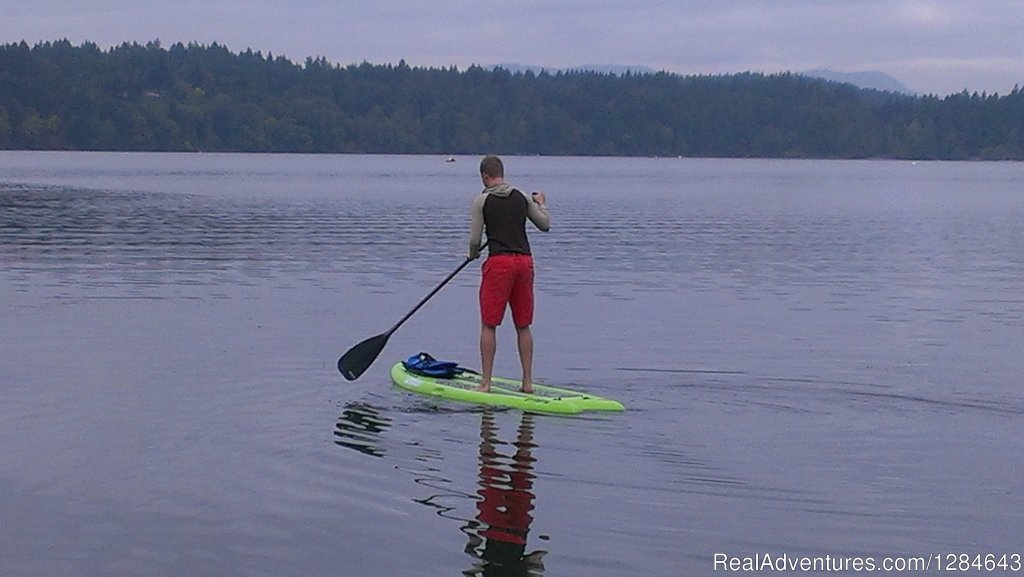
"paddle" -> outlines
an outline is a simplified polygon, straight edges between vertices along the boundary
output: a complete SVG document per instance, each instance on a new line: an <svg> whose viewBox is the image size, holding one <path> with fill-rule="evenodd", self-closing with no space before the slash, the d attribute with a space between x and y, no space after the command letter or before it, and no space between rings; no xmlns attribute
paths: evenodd
<svg viewBox="0 0 1024 577"><path fill-rule="evenodd" d="M347 380L351 381L356 379L367 370L383 349L391 335L432 297L474 259L467 258L408 313L386 332L367 339L354 346L339 358L338 369Z"/></svg>

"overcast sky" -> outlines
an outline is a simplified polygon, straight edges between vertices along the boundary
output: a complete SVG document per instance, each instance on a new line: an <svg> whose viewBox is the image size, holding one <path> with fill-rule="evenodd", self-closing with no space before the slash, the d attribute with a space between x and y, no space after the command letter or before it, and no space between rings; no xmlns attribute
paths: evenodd
<svg viewBox="0 0 1024 577"><path fill-rule="evenodd" d="M916 92L945 95L962 90L1006 94L1019 84L1024 88L1024 0L505 0L164 0L0 0L0 43L67 39L77 44L87 40L106 48L126 41L144 43L158 38L166 48L176 42L219 43L236 52L250 48L303 63L306 57L322 56L334 63L396 63L402 59L414 66L441 67L516 63L554 68L607 64L641 66L683 74L801 71L825 68L845 72L880 71L895 77Z"/></svg>

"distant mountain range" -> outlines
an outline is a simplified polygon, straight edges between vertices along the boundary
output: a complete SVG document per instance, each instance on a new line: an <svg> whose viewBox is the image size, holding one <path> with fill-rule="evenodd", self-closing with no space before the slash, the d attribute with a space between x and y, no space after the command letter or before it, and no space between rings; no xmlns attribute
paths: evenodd
<svg viewBox="0 0 1024 577"><path fill-rule="evenodd" d="M916 93L900 81L889 75L879 71L840 72L823 69L802 72L801 74L806 77L819 78L835 82L851 84L861 88L915 95Z"/></svg>
<svg viewBox="0 0 1024 577"><path fill-rule="evenodd" d="M818 69L798 73L808 78L818 78L830 81L850 84L860 88L914 95L917 94L900 81L886 73L875 71L842 72L825 69ZM524 73L528 71L538 74L544 71L551 73L574 71L590 71L608 74L622 75L628 72L635 74L652 74L658 71L650 67L638 65L583 65L565 68L549 68L540 66L515 63L504 63L491 67L504 69L514 73Z"/></svg>

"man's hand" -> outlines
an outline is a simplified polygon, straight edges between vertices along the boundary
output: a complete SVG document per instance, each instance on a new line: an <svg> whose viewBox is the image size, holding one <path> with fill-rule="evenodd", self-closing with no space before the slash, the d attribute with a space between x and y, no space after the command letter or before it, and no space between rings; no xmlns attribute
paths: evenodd
<svg viewBox="0 0 1024 577"><path fill-rule="evenodd" d="M531 196L534 201L542 206L546 204L546 198L543 192L538 191L534 191Z"/></svg>

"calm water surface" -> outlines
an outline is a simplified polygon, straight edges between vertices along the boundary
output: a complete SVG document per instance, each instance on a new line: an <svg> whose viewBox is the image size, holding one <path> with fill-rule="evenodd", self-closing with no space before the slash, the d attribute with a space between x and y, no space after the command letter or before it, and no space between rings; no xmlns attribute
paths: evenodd
<svg viewBox="0 0 1024 577"><path fill-rule="evenodd" d="M438 157L0 153L0 574L18 576L427 575L668 576L711 575L715 554L862 557L1024 552L1024 398L1020 378L1024 362L1024 164L541 158L506 158L509 181L547 192L554 219L552 233L532 236L538 267L537 378L620 398L629 408L624 414L561 418L434 403L390 388L387 365L419 351L476 364L478 266L468 268L395 334L376 365L354 384L342 381L333 364L348 347L388 328L464 258L469 201L479 190L475 157L448 164ZM513 331L501 328L497 371L515 376Z"/></svg>

